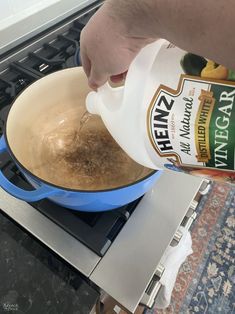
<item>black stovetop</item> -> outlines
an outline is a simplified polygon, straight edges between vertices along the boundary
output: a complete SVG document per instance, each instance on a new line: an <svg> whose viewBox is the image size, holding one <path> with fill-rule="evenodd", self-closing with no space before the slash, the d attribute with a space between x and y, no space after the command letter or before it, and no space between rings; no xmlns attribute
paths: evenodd
<svg viewBox="0 0 235 314"><path fill-rule="evenodd" d="M41 48L27 53L23 59L12 62L5 71L0 74L0 136L4 131L4 127L11 104L19 93L30 84L40 78L48 74L62 69L79 65L79 45L80 33L86 22L95 11L91 11L88 16L87 14L71 24L69 30L56 36L53 40L43 44ZM100 256L103 256L119 232L134 210L139 200L118 209L106 212L98 213L87 213L69 210L61 207L46 199L41 201L30 204L37 209L87 246ZM7 153L0 154L0 167L8 179L19 187L26 189L33 189L21 174Z"/></svg>

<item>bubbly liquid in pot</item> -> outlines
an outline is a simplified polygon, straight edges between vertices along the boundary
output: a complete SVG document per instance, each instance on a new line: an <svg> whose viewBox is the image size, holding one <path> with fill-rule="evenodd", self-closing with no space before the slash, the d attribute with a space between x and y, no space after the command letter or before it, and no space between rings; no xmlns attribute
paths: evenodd
<svg viewBox="0 0 235 314"><path fill-rule="evenodd" d="M37 164L33 166L32 172L41 178L56 185L73 189L88 190L97 190L108 189L129 184L149 174L151 170L143 167L132 160L126 154L113 139L104 126L100 118L85 112L82 117L79 125L75 123L71 123L71 119L64 121L45 133L39 144L38 151L39 154Z"/></svg>

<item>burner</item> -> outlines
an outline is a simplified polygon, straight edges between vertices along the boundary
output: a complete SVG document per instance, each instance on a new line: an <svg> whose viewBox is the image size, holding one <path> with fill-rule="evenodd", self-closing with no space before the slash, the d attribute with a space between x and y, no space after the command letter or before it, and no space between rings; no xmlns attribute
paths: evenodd
<svg viewBox="0 0 235 314"><path fill-rule="evenodd" d="M105 212L91 213L69 210L51 202L51 201L45 199L39 202L30 204L65 230L100 256L104 255L117 235L131 215L141 199L139 199L118 209Z"/></svg>
<svg viewBox="0 0 235 314"><path fill-rule="evenodd" d="M5 126L5 123L7 119L8 114L10 109L10 105L9 105L5 107L3 107L0 111L0 137L3 134Z"/></svg>
<svg viewBox="0 0 235 314"><path fill-rule="evenodd" d="M81 66L82 65L80 55L80 48L78 48L75 53L74 58L74 62L75 62L77 66Z"/></svg>
<svg viewBox="0 0 235 314"><path fill-rule="evenodd" d="M83 65L81 64L80 53L80 48L77 48L73 55L68 58L65 62L65 66L69 68L79 66Z"/></svg>
<svg viewBox="0 0 235 314"><path fill-rule="evenodd" d="M11 96L11 97L15 97L16 95L16 91L15 84L12 82L10 82L1 78L0 81L6 86L5 91L5 93ZM4 86L2 89L3 92L4 88Z"/></svg>
<svg viewBox="0 0 235 314"><path fill-rule="evenodd" d="M70 56L65 62L65 68L70 68L78 66L76 65L74 56Z"/></svg>

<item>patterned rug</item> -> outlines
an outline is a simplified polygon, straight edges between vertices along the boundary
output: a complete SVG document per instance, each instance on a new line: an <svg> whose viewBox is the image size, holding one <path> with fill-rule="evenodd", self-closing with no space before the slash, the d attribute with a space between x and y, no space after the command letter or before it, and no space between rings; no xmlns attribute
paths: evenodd
<svg viewBox="0 0 235 314"><path fill-rule="evenodd" d="M192 240L193 244L193 254L189 256L180 269L172 296L171 305L165 310L158 310L156 309L145 311L145 314L195 314L208 313L215 314L219 313L224 314L230 314L235 313L235 189L228 185L216 183L212 185L210 192L202 198L199 207L199 215L191 229Z"/></svg>

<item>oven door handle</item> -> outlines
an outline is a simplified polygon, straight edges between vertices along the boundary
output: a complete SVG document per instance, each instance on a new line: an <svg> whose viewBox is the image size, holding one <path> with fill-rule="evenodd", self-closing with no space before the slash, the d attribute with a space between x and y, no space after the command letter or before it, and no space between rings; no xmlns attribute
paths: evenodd
<svg viewBox="0 0 235 314"><path fill-rule="evenodd" d="M1 187L7 192L13 196L17 198L25 201L30 202L38 201L45 198L49 196L56 195L58 194L58 190L56 190L52 187L50 187L46 185L44 185L34 190L30 191L24 190L16 186L7 179L3 173L1 169L0 170L0 187ZM0 154L6 151L7 151L7 147L4 136L3 135L0 139Z"/></svg>

